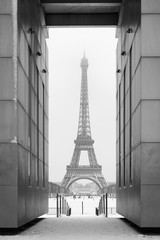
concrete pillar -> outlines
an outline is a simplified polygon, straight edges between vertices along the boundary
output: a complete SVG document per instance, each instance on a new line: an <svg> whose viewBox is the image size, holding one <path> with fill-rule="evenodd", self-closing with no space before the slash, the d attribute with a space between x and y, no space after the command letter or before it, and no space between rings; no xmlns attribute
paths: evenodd
<svg viewBox="0 0 160 240"><path fill-rule="evenodd" d="M0 133L0 176L0 191L1 195L0 200L0 227L16 227L17 219L17 195L18 191L17 187L18 179L18 155L17 132L17 58L16 54L17 48L17 39L16 35L17 23L17 1L9 1L1 0L0 3L0 56Z"/></svg>
<svg viewBox="0 0 160 240"><path fill-rule="evenodd" d="M117 211L124 216L139 226L144 227L160 227L160 196L159 192L160 188L160 149L160 97L159 88L160 83L159 79L160 73L160 52L159 43L160 33L159 29L160 19L160 1L139 0L123 1L123 12L121 12L121 27L117 32L118 36L117 57Z"/></svg>
<svg viewBox="0 0 160 240"><path fill-rule="evenodd" d="M16 228L30 221L48 211L48 86L47 49L45 41L46 33L45 24L42 9L38 7L37 1L0 0L0 133L0 190L1 194L0 201L0 228Z"/></svg>
<svg viewBox="0 0 160 240"><path fill-rule="evenodd" d="M160 2L155 0L151 1L147 0L142 0L141 5L141 50L141 59L140 63L141 67L141 102L140 106L141 110L141 145L140 149L141 163L141 225L147 227L160 227L160 159L160 90L160 46L159 42L160 36Z"/></svg>

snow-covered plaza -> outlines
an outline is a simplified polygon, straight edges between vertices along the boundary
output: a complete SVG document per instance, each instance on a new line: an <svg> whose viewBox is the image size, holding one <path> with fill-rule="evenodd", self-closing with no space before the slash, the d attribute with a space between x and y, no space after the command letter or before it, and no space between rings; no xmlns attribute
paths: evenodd
<svg viewBox="0 0 160 240"><path fill-rule="evenodd" d="M71 208L71 212L72 216L81 215L83 210L83 215L95 215L95 208L98 208L100 197L98 196L93 196L89 197L85 196L77 196L75 198L72 196L65 197L65 198ZM108 198L108 213L109 217L115 217L117 216L116 211L116 198ZM49 214L57 215L56 214L56 206L57 202L56 198L50 198L49 201Z"/></svg>
<svg viewBox="0 0 160 240"><path fill-rule="evenodd" d="M46 215L37 220L31 224L24 226L20 231L0 233L0 240L37 240L41 239L46 240L116 240L116 239L120 240L129 239L127 240L138 239L143 239L144 236L146 240L147 239L160 239L160 233L146 233L142 232L137 228L129 222L124 219L118 218L106 218L102 215L98 216L88 216L86 215L66 217L64 216L58 218Z"/></svg>
<svg viewBox="0 0 160 240"><path fill-rule="evenodd" d="M41 239L46 240L117 240L115 239L121 240L130 239L128 240L137 239L141 239L144 237L147 239L160 239L160 232L143 231L128 221L117 214L109 214L109 217L107 218L103 215L95 216L95 209L98 205L99 197L87 198L89 197L83 197L74 199L73 197L68 197L67 200L72 210L71 216L67 216L63 215L57 218L55 213L54 215L50 214L52 213L44 215L32 222L22 227L18 230L11 231L8 230L4 231L0 230L0 240L37 240ZM116 203L116 199L108 199L108 206L114 208ZM49 199L49 206L53 208L56 206L56 199ZM83 203L83 216L82 213L82 201Z"/></svg>

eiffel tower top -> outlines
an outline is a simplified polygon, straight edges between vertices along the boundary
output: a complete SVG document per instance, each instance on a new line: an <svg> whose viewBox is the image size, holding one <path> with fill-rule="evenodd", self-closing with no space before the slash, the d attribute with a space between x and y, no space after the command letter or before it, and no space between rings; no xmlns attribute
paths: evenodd
<svg viewBox="0 0 160 240"><path fill-rule="evenodd" d="M86 67L88 68L88 60L85 55L85 51L84 54L84 55L81 61L81 68Z"/></svg>
<svg viewBox="0 0 160 240"><path fill-rule="evenodd" d="M82 145L82 141L85 145L85 143L89 143L93 144L94 142L91 137L90 119L89 116L89 108L88 93L88 89L87 74L88 64L88 60L85 55L85 52L84 55L81 61L82 76L81 79L81 89L80 102L79 121L78 128L77 139L75 140L75 144L76 143L80 142Z"/></svg>

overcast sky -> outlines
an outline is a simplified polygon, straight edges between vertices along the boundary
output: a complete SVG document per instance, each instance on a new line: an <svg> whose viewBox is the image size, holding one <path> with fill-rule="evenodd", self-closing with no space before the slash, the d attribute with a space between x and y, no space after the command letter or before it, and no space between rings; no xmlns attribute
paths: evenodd
<svg viewBox="0 0 160 240"><path fill-rule="evenodd" d="M102 173L107 181L115 181L116 149L116 78L116 46L117 40L115 37L115 29L109 28L55 28L49 30L49 39L47 40L49 51L49 138L49 180L55 182L62 180L66 172L66 165L69 165L72 157L75 145L74 142L77 136L80 100L81 74L80 64L84 51L89 63L88 72L89 109L90 113L90 120L92 137L95 142L94 148L98 163L102 166ZM85 154L81 155L80 164L88 163L85 158Z"/></svg>

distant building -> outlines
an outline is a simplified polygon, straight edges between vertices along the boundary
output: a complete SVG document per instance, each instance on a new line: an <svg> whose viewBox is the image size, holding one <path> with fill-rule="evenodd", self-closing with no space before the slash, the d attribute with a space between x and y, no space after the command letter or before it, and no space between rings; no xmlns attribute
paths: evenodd
<svg viewBox="0 0 160 240"><path fill-rule="evenodd" d="M58 184L58 183L49 182L49 197L52 198L50 197L55 197L57 193L60 193L60 187L61 183Z"/></svg>
<svg viewBox="0 0 160 240"><path fill-rule="evenodd" d="M70 190L69 188L70 192L72 192L74 194L95 194L96 196L98 189L99 191L99 187L93 182L85 184L84 185L76 182L75 182L70 186Z"/></svg>
<svg viewBox="0 0 160 240"><path fill-rule="evenodd" d="M115 199L116 195L116 183L114 182L109 182L107 183L108 185L107 192L109 197L114 197Z"/></svg>

